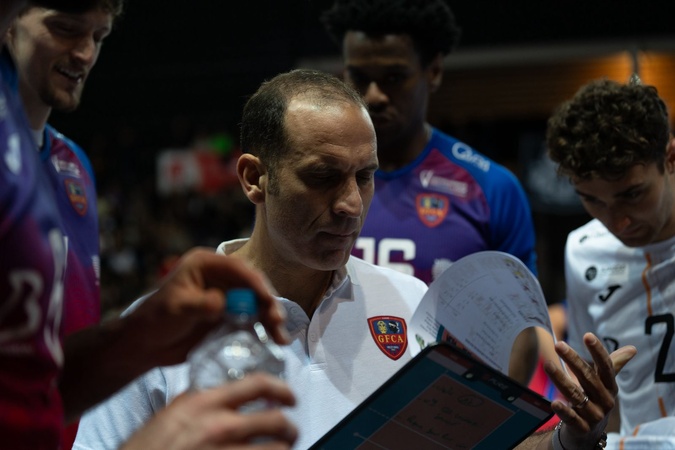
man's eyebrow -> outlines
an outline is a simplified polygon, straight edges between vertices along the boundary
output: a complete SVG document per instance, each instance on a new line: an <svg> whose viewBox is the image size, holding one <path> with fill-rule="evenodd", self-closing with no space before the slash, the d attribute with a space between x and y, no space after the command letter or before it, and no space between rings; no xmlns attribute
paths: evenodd
<svg viewBox="0 0 675 450"><path fill-rule="evenodd" d="M621 191L615 193L612 197L616 198L623 196L632 192L636 190L640 190L644 187L644 183L637 183L632 185ZM591 198L595 198L596 196L591 194L585 193L576 188L574 190L576 193L578 195Z"/></svg>
<svg viewBox="0 0 675 450"><path fill-rule="evenodd" d="M62 12L58 12L45 19L48 21L53 20L58 21L62 20L66 20L80 24L87 24L87 19L81 14L74 14ZM112 31L113 26L106 25L99 28L105 30L109 32Z"/></svg>
<svg viewBox="0 0 675 450"><path fill-rule="evenodd" d="M628 188L627 188L615 194L614 196L617 197L632 193L634 191L642 189L644 187L644 183L640 183L629 186Z"/></svg>

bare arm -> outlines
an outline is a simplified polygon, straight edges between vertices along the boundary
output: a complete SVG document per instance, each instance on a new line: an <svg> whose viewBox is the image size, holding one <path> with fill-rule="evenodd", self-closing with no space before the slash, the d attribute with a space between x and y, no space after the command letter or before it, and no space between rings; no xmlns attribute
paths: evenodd
<svg viewBox="0 0 675 450"><path fill-rule="evenodd" d="M558 389L568 400L569 404L556 399L552 404L553 409L563 422L559 437L565 449L592 450L595 446L606 427L608 419L615 405L615 397L618 391L614 377L636 353L635 347L631 346L622 347L609 355L597 338L589 332L584 337L584 342L593 358L594 364L590 365L581 358L576 352L563 342L556 343L556 351L579 381L578 385L552 361L546 361L545 370ZM516 448L523 450L549 450L553 448L551 442L554 432L547 432L533 435ZM583 401L587 395L588 401Z"/></svg>
<svg viewBox="0 0 675 450"><path fill-rule="evenodd" d="M108 397L129 382L153 367L174 364L184 361L189 350L207 334L220 320L225 301L224 290L233 287L249 286L258 294L261 320L278 343L287 343L288 338L282 323L286 313L270 293L262 276L251 270L241 259L214 254L210 251L199 249L190 252L183 257L176 268L161 284L157 290L129 315L77 333L67 339L64 346L65 360L63 376L59 385L68 421L78 417L83 411Z"/></svg>
<svg viewBox="0 0 675 450"><path fill-rule="evenodd" d="M513 348L511 352L509 367L509 376L524 385L528 385L535 370L539 355L538 346L538 336L535 328L531 327L524 330L519 334L514 342Z"/></svg>

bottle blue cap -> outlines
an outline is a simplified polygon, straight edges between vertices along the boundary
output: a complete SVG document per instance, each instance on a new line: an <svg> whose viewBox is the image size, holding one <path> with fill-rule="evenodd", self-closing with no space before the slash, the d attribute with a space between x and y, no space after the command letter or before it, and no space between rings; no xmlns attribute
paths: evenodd
<svg viewBox="0 0 675 450"><path fill-rule="evenodd" d="M240 288L236 289L231 289L226 292L226 308L228 313L235 314L246 314L253 315L257 314L257 300L253 290L245 288Z"/></svg>

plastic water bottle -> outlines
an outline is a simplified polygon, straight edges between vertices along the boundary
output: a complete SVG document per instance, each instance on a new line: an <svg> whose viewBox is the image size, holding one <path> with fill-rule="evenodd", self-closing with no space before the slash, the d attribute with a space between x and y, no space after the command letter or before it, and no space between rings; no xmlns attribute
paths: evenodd
<svg viewBox="0 0 675 450"><path fill-rule="evenodd" d="M226 293L226 307L224 323L205 338L204 342L189 353L190 372L189 376L191 389L200 390L215 387L227 382L241 379L251 372L262 371L281 377L285 367L283 350L269 338L263 325L258 321L257 308L257 300L253 291L249 289L233 289ZM248 411L262 408L264 404L247 406Z"/></svg>

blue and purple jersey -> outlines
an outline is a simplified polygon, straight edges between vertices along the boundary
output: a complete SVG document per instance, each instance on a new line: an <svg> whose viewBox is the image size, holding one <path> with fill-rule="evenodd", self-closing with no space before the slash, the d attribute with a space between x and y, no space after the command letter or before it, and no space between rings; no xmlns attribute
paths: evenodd
<svg viewBox="0 0 675 450"><path fill-rule="evenodd" d="M45 130L44 145L40 152L40 156L56 196L56 201L63 223L68 254L64 298L64 315L62 329L64 336L91 325L98 323L100 318L100 272L98 219L96 197L95 179L90 161L82 149L72 141L48 125Z"/></svg>
<svg viewBox="0 0 675 450"><path fill-rule="evenodd" d="M413 275L429 284L455 261L469 254L486 250L502 251L518 257L536 274L535 235L529 204L525 193L516 177L508 170L459 141L435 129L430 140L423 152L410 164L393 172L378 171L375 176L375 193L364 226L352 252L356 256L381 266L385 266Z"/></svg>
<svg viewBox="0 0 675 450"><path fill-rule="evenodd" d="M36 147L23 111L18 94L16 69L6 51L0 54L0 342L0 434L3 448L22 449L53 449L58 448L63 419L63 409L57 386L57 381L63 362L60 334L64 272L66 268L66 253L60 219L55 205L51 187L40 163Z"/></svg>
<svg viewBox="0 0 675 450"><path fill-rule="evenodd" d="M43 147L40 152L40 156L56 197L56 204L59 210L64 228L67 251L67 269L65 274L63 316L61 330L64 337L84 328L98 323L100 319L100 271L98 218L96 198L95 177L88 157L78 145L47 124L44 132ZM61 448L71 449L79 426L74 422L63 431Z"/></svg>

